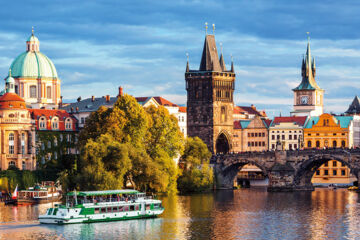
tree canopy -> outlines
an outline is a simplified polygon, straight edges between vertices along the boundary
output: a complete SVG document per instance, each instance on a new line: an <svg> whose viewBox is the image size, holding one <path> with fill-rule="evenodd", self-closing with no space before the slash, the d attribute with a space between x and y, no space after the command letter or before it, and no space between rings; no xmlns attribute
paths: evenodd
<svg viewBox="0 0 360 240"><path fill-rule="evenodd" d="M183 151L184 141L183 136L179 129L176 118L170 114L165 108L161 106L157 108L152 106L144 108L131 96L125 94L118 99L112 108L101 107L98 111L91 114L79 136L80 158L76 179L78 180L76 186L82 190L94 190L115 189L124 187L127 183L131 183L136 189L144 191L169 192L176 192L176 181L178 174L176 165L174 159L181 155ZM64 172L63 176L67 176Z"/></svg>

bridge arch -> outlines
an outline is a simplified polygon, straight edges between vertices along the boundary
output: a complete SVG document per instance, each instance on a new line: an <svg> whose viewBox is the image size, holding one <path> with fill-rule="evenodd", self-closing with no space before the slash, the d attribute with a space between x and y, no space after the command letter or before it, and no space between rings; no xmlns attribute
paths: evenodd
<svg viewBox="0 0 360 240"><path fill-rule="evenodd" d="M244 166L248 164L252 164L259 168L262 172L266 178L269 178L269 174L266 167L259 163L261 161L251 160L246 160L242 158L243 159L234 159L231 164L225 166L220 169L218 169L218 173L217 176L222 178L221 182L224 188L232 188L235 178L239 172Z"/></svg>
<svg viewBox="0 0 360 240"><path fill-rule="evenodd" d="M216 140L216 146L215 144L216 153L220 153L225 154L229 152L231 148L230 141L231 143L229 134L225 131L221 131L217 137Z"/></svg>
<svg viewBox="0 0 360 240"><path fill-rule="evenodd" d="M350 163L347 156L326 155L322 155L320 156L315 156L309 159L298 164L298 165L295 172L294 179L294 183L296 186L303 187L308 189L312 189L313 187L311 180L314 174L319 167L325 163L329 161L334 160L338 161L342 163L349 168L351 173L355 175L358 179L358 175L359 169L358 169Z"/></svg>

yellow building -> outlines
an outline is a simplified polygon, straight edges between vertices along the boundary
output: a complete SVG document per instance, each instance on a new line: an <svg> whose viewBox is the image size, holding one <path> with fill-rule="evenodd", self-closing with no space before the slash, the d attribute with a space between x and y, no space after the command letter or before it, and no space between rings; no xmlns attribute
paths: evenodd
<svg viewBox="0 0 360 240"><path fill-rule="evenodd" d="M317 117L310 117L304 129L304 147L309 149L314 148L322 149L327 148L349 148L353 147L353 116L335 116L325 113ZM333 160L322 165L315 173L312 180L313 184L328 184L332 183L339 184L352 184L354 180L350 173L350 169L340 162Z"/></svg>

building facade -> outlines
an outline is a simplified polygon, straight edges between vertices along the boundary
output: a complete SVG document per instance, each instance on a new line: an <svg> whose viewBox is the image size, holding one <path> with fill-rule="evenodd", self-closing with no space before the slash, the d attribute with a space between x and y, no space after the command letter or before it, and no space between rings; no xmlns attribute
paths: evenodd
<svg viewBox="0 0 360 240"><path fill-rule="evenodd" d="M317 117L310 117L305 127L304 132L304 136L305 148L344 148L353 148L353 116L334 116L330 114L325 113Z"/></svg>
<svg viewBox="0 0 360 240"><path fill-rule="evenodd" d="M281 144L283 150L290 150L301 149L303 144L303 130L305 125L307 121L307 116L294 116L292 117L275 117L271 123L269 129L269 150L275 150L277 145L277 144Z"/></svg>
<svg viewBox="0 0 360 240"><path fill-rule="evenodd" d="M0 129L1 133L0 142L0 170L5 170L12 166L24 170L35 170L36 166L35 149L35 133L31 117L24 100L15 93L15 79L11 77L11 71L10 69L6 82L5 94L0 97Z"/></svg>
<svg viewBox="0 0 360 240"><path fill-rule="evenodd" d="M302 61L302 80L299 86L293 89L294 95L294 111L290 113L293 116L320 116L323 112L323 102L324 90L319 87L315 79L316 75L316 70L315 59L311 57L310 42L308 42L306 55Z"/></svg>
<svg viewBox="0 0 360 240"><path fill-rule="evenodd" d="M15 80L15 93L24 99L27 105L32 108L40 108L44 107L49 109L58 108L61 98L61 91L60 86L61 82L58 77L56 69L52 61L40 51L40 43L38 39L34 34L33 30L31 35L26 42L26 51L15 58L10 67L12 76Z"/></svg>
<svg viewBox="0 0 360 240"><path fill-rule="evenodd" d="M200 66L198 70L190 70L188 61L187 63L185 75L187 95L187 125L188 135L192 137L197 136L201 138L207 145L210 151L214 153L225 153L232 150L233 122L233 94L235 86L235 72L232 64L230 72L226 68L222 53L219 59L214 35L206 34L204 44Z"/></svg>
<svg viewBox="0 0 360 240"><path fill-rule="evenodd" d="M340 162L335 160L331 160L320 166L315 172L312 178L312 183L315 185L324 186L328 186L329 184L346 185L353 185L353 182L357 181L356 177L355 177L350 173L350 169L344 164Z"/></svg>
<svg viewBox="0 0 360 240"><path fill-rule="evenodd" d="M234 122L233 150L235 152L259 151L264 151L268 150L268 126L266 122L260 116L256 116L256 117L250 120L239 120Z"/></svg>

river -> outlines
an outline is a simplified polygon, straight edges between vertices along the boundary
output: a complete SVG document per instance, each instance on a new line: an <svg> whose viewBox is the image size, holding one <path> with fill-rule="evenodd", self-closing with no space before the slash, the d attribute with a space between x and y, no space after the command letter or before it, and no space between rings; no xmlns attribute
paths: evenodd
<svg viewBox="0 0 360 240"><path fill-rule="evenodd" d="M0 206L0 239L224 239L228 240L235 239L327 239L360 239L360 199L358 194L344 189L331 190L321 189L311 192L275 193L269 193L264 189L251 188L231 191L218 191L213 193L199 194L188 196L171 196L161 197L166 211L159 218L100 223L67 225L63 226L40 225L37 219L38 214L43 214L51 204L47 204L20 206Z"/></svg>

